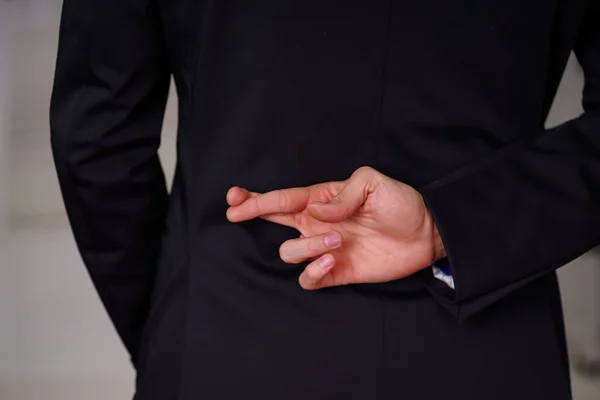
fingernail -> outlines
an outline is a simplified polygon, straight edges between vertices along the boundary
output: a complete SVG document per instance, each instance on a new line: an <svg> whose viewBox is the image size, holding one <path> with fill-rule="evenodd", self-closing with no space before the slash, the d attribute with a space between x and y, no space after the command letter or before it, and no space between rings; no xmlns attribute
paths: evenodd
<svg viewBox="0 0 600 400"><path fill-rule="evenodd" d="M335 247L340 245L341 243L341 238L339 234L334 233L330 233L325 236L324 241L327 247Z"/></svg>
<svg viewBox="0 0 600 400"><path fill-rule="evenodd" d="M328 268L332 266L333 265L334 259L332 255L328 254L324 256L323 256L320 261L320 266L324 268Z"/></svg>

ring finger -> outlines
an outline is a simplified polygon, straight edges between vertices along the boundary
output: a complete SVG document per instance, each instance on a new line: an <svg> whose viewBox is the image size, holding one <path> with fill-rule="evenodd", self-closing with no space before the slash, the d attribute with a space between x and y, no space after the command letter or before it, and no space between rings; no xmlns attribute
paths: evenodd
<svg viewBox="0 0 600 400"><path fill-rule="evenodd" d="M283 243L280 248L280 258L287 263L296 264L309 260L311 260L339 247L342 243L342 236L337 232L333 231L330 232L309 237L303 237L296 239L289 240Z"/></svg>

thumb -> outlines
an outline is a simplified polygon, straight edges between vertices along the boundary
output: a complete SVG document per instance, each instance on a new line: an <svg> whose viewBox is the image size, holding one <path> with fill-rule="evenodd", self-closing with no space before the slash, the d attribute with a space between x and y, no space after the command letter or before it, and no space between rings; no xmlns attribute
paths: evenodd
<svg viewBox="0 0 600 400"><path fill-rule="evenodd" d="M312 202L308 204L308 211L314 218L323 222L336 223L343 221L353 215L363 205L366 200L374 180L370 171L375 171L365 167L365 170L359 169L347 180L345 185L342 189L333 199L326 203L318 202Z"/></svg>

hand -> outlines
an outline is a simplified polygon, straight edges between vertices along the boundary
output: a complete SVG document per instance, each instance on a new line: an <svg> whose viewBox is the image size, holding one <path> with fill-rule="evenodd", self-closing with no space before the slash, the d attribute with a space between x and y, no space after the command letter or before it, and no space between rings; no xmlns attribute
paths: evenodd
<svg viewBox="0 0 600 400"><path fill-rule="evenodd" d="M284 242L280 249L281 258L288 263L298 263L313 260L299 277L300 285L306 289L312 289L357 283L379 283L403 278L429 266L435 261L446 255L435 224L421 196L414 188L386 176L369 167L361 167L348 180L341 182L329 182L306 187L278 190L262 194L251 192L235 186L228 191L227 200L230 207L226 213L230 222L241 222L259 217L272 222L295 228L301 233L301 237Z"/></svg>

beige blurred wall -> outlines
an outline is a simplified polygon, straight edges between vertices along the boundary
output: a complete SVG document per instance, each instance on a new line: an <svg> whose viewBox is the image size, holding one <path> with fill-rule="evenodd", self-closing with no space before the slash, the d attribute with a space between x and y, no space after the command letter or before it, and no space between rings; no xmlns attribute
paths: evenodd
<svg viewBox="0 0 600 400"><path fill-rule="evenodd" d="M90 399L113 399L130 397L134 375L126 353L101 305L77 251L66 218L50 150L48 111L57 46L58 25L61 1L55 0L0 0L0 400L37 399L51 400ZM175 160L176 98L172 94L167 108L161 154L167 177L172 176Z"/></svg>
<svg viewBox="0 0 600 400"><path fill-rule="evenodd" d="M2 235L5 231L3 227L5 221L6 203L5 195L6 197L5 177L7 168L5 155L6 147L5 140L8 134L8 123L7 119L8 105L6 94L2 89L7 87L8 71L8 64L5 60L7 56L7 50L9 38L5 14L0 10L0 250L1 252Z"/></svg>
<svg viewBox="0 0 600 400"><path fill-rule="evenodd" d="M7 154L7 140L9 129L8 117L9 107L6 89L8 85L9 74L8 67L6 60L8 53L8 44L11 39L9 35L7 20L8 15L2 12L2 5L0 5L0 360L8 358L10 354L9 351L11 335L10 334L10 328L5 321L7 316L10 311L10 300L7 294L8 280L2 274L2 268L7 264L7 247L6 243L7 233L6 225L7 217L7 193L8 189L7 176L8 165ZM6 368L0 367L0 374Z"/></svg>
<svg viewBox="0 0 600 400"><path fill-rule="evenodd" d="M577 260L560 269L559 274L570 350L574 365L583 364L600 364L600 253L595 250L584 255ZM580 99L583 87L583 76L582 71L574 57L571 57L547 122L547 126L553 126L579 115L583 112Z"/></svg>

